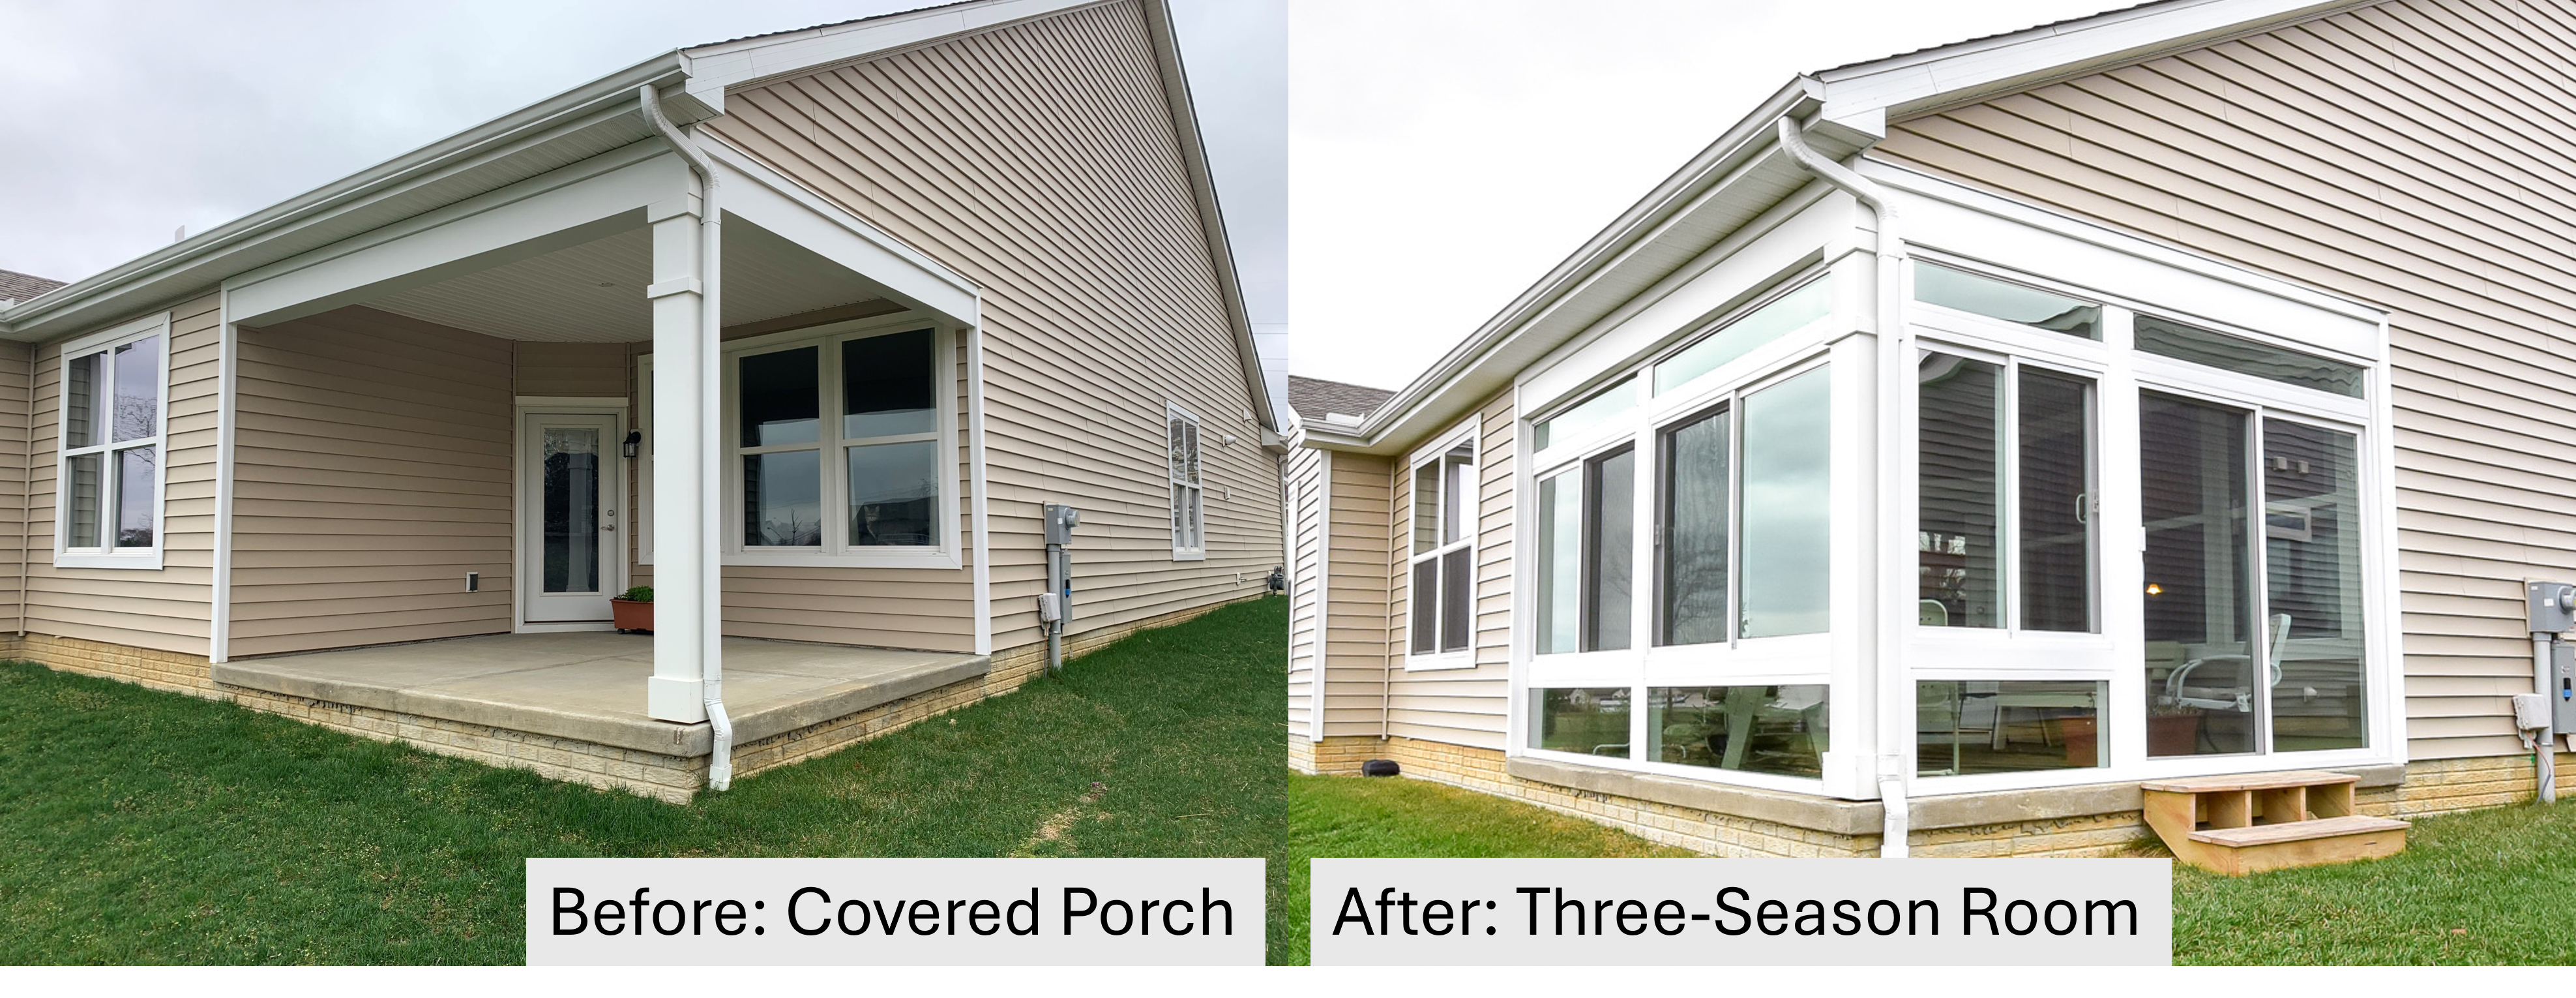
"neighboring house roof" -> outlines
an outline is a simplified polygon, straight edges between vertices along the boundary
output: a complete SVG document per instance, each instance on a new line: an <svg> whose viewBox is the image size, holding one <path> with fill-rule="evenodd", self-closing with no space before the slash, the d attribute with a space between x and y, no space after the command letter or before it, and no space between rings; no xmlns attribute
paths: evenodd
<svg viewBox="0 0 2576 998"><path fill-rule="evenodd" d="M2370 0L2160 0L2109 12L1798 75L1473 332L1357 427L1308 427L1308 445L1389 454L1451 423L1553 349L1627 307L1769 208L1806 186L1811 179L1779 149L1774 123L1784 118L1803 123L1810 146L1840 161L1883 139L1888 121L2237 38L2377 3Z"/></svg>
<svg viewBox="0 0 2576 998"><path fill-rule="evenodd" d="M662 93L664 110L675 125L685 126L722 114L727 89L748 87L1094 5L1108 0L967 0L963 2L674 49L65 286L61 294L0 309L0 338L31 341L82 331L194 294L230 278L541 175L570 163L655 136L636 110L636 87L649 84ZM1278 430L1171 23L1168 0L1140 0L1151 33L1156 64L1188 174L1253 410L1263 427Z"/></svg>
<svg viewBox="0 0 2576 998"><path fill-rule="evenodd" d="M1335 415L1358 418L1367 416L1396 394L1392 391L1321 379L1290 375L1288 379L1289 405L1302 423L1341 422L1330 418Z"/></svg>
<svg viewBox="0 0 2576 998"><path fill-rule="evenodd" d="M66 282L58 281L4 269L0 269L0 302L21 302L30 300L58 288L65 286Z"/></svg>

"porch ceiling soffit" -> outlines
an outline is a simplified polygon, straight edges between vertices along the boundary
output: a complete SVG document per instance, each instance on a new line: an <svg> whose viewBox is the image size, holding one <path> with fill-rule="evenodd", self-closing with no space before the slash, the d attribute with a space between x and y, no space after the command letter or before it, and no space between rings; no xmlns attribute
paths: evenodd
<svg viewBox="0 0 2576 998"><path fill-rule="evenodd" d="M1508 384L1517 371L1601 320L1760 211L1732 188L1739 178L1777 181L1779 168L1794 170L1769 136L1772 122L1785 115L1808 121L1808 140L1820 152L1840 160L1865 150L1883 136L1887 122L2372 5L2380 0L2168 0L1829 69L1795 78L1484 325L1354 430L1309 427L1307 446L1383 454L1400 452L1421 436L1452 424L1469 407Z"/></svg>

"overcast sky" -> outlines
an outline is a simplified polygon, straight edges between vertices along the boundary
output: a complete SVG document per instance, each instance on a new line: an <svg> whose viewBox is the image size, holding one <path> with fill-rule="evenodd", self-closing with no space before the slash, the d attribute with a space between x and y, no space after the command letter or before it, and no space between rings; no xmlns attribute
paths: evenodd
<svg viewBox="0 0 2576 998"><path fill-rule="evenodd" d="M178 226L197 233L592 79L682 46L928 6L932 0L535 0L116 2L108 0L0 0L0 89L10 107L0 133L0 267L68 282L166 245ZM1257 324L1281 324L1285 310L1284 0L1171 0L1249 307Z"/></svg>
<svg viewBox="0 0 2576 998"><path fill-rule="evenodd" d="M1290 7L1290 123L1292 368L1296 373L1392 389L1401 387L1797 73L2098 12L2130 0L1987 0L1945 3L1890 0L1294 0Z"/></svg>

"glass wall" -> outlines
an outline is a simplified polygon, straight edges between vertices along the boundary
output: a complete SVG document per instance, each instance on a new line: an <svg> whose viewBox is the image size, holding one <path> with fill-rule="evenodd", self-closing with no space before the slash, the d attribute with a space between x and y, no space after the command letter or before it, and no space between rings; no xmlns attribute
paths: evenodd
<svg viewBox="0 0 2576 998"><path fill-rule="evenodd" d="M1973 680L1917 682L1917 769L1920 776L1971 775L2098 767L2106 764L2100 720L2107 684L2095 681L2021 681Z"/></svg>
<svg viewBox="0 0 2576 998"><path fill-rule="evenodd" d="M1729 536L1732 492L1730 412L1721 407L1683 421L1662 433L1663 494L1661 498L1662 537L1659 586L1660 644L1672 645L1723 642L1729 640L1728 609Z"/></svg>
<svg viewBox="0 0 2576 998"><path fill-rule="evenodd" d="M2352 433L2270 418L2263 425L2264 524L2267 609L2273 622L2275 655L2270 668L2271 748L2274 752L2363 747L2367 741L2357 439Z"/></svg>
<svg viewBox="0 0 2576 998"><path fill-rule="evenodd" d="M2145 652L2148 752L2153 756L2241 753L2255 750L2255 684L2263 649L2256 647L2251 592L2251 547L2247 539L2247 414L2238 410L2151 392L2141 394L2140 419L2145 581Z"/></svg>
<svg viewBox="0 0 2576 998"><path fill-rule="evenodd" d="M1828 687L1822 684L1799 685L1649 688L1648 760L1662 763L1812 778L1820 775L1820 757L1829 747Z"/></svg>
<svg viewBox="0 0 2576 998"><path fill-rule="evenodd" d="M1926 353L1919 367L1920 403L1919 438L1918 619L1925 626L1992 628L2003 626L2000 565L2002 536L2001 471L2003 380L2000 366L1946 354Z"/></svg>
<svg viewBox="0 0 2576 998"><path fill-rule="evenodd" d="M1830 511L1830 385L1825 368L1816 368L1744 397L1741 557L1742 561L1741 633L1745 638L1820 633L1828 626L1828 570Z"/></svg>
<svg viewBox="0 0 2576 998"><path fill-rule="evenodd" d="M1583 688L1532 690L1532 709L1530 713L1531 746L1535 748L1598 756L1625 758L1630 755L1630 690L1625 687L1591 687Z"/></svg>

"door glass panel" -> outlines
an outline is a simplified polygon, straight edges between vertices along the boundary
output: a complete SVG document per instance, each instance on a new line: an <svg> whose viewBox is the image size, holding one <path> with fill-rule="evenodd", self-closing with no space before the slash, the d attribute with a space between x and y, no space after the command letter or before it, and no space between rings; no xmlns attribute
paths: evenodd
<svg viewBox="0 0 2576 998"><path fill-rule="evenodd" d="M1579 611L1580 526L1576 490L1581 472L1568 472L1540 481L1538 497L1538 580L1536 636L1537 654L1575 652Z"/></svg>
<svg viewBox="0 0 2576 998"><path fill-rule="evenodd" d="M67 458L65 465L66 481L63 488L67 510L66 519L66 546L72 548L101 548L102 454L92 453Z"/></svg>
<svg viewBox="0 0 2576 998"><path fill-rule="evenodd" d="M745 525L744 545L756 547L820 546L821 509L820 500L820 450L744 455Z"/></svg>
<svg viewBox="0 0 2576 998"><path fill-rule="evenodd" d="M2241 412L2152 393L2141 393L2142 498L2145 527L2145 675L2149 755L2156 756L2237 753L2255 750L2253 678L2259 668L2249 578L2246 416Z"/></svg>
<svg viewBox="0 0 2576 998"><path fill-rule="evenodd" d="M120 442L156 435L159 416L161 337L153 336L115 348L115 378L112 423L112 439Z"/></svg>
<svg viewBox="0 0 2576 998"><path fill-rule="evenodd" d="M1557 751L1621 758L1630 756L1630 689L1623 687L1544 689L1532 690L1534 722L1531 726L1531 747Z"/></svg>
<svg viewBox="0 0 2576 998"><path fill-rule="evenodd" d="M930 546L935 544L940 446L935 440L848 447L848 493L850 501L849 543L855 546Z"/></svg>
<svg viewBox="0 0 2576 998"><path fill-rule="evenodd" d="M1634 450L1624 449L1590 462L1590 489L1586 504L1586 601L1584 650L1591 651L1625 649L1631 647L1633 533L1634 507Z"/></svg>
<svg viewBox="0 0 2576 998"><path fill-rule="evenodd" d="M99 444L97 415L100 376L105 354L92 354L74 359L67 364L64 407L66 446L76 448Z"/></svg>
<svg viewBox="0 0 2576 998"><path fill-rule="evenodd" d="M740 446L757 447L817 442L818 438L819 347L806 347L741 357L737 368Z"/></svg>
<svg viewBox="0 0 2576 998"><path fill-rule="evenodd" d="M1667 430L1663 436L1664 492L1662 499L1665 537L1661 552L1661 644L1676 645L1727 641L1728 526L1731 478L1729 453L1731 413L1722 409Z"/></svg>
<svg viewBox="0 0 2576 998"><path fill-rule="evenodd" d="M150 548L155 540L154 509L157 448L146 446L115 451L117 504L114 546L121 548Z"/></svg>
<svg viewBox="0 0 2576 998"><path fill-rule="evenodd" d="M2366 746L2364 630L2357 472L2357 438L2350 433L2271 419L2263 429L2268 639L2274 655L2266 677L2271 684L2271 748L2277 752Z"/></svg>
<svg viewBox="0 0 2576 998"><path fill-rule="evenodd" d="M2098 767L2105 763L2099 721L2106 683L2091 681L1969 681L1917 682L1917 751L1919 776L1983 774Z"/></svg>
<svg viewBox="0 0 2576 998"><path fill-rule="evenodd" d="M592 593L600 590L599 513L599 429L587 427L543 427L541 437L542 592L550 593Z"/></svg>
<svg viewBox="0 0 2576 998"><path fill-rule="evenodd" d="M1648 759L1673 764L1811 778L1821 776L1820 757L1828 748L1828 686L1808 685L1649 688Z"/></svg>
<svg viewBox="0 0 2576 998"><path fill-rule="evenodd" d="M935 334L929 329L845 341L841 346L844 405L842 437L851 439L933 432L937 430L935 359Z"/></svg>
<svg viewBox="0 0 2576 998"><path fill-rule="evenodd" d="M1934 352L1925 356L1918 369L1920 418L1919 432L1918 619L1925 626L1992 628L2002 626L2000 575L2000 464L2003 399L2001 369L1996 365Z"/></svg>
<svg viewBox="0 0 2576 998"><path fill-rule="evenodd" d="M2095 630L2092 610L2094 531L2089 381L2027 367L2021 371L2018 398L2018 497L2021 627L2028 630L2084 632Z"/></svg>
<svg viewBox="0 0 2576 998"><path fill-rule="evenodd" d="M1742 438L1742 635L1748 638L1823 632L1828 628L1830 389L1826 368L1817 368L1746 397Z"/></svg>

